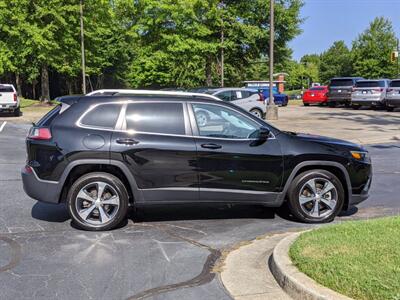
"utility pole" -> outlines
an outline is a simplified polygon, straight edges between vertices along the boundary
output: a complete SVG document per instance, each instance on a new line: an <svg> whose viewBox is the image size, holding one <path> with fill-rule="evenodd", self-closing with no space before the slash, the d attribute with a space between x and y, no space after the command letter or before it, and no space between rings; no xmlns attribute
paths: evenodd
<svg viewBox="0 0 400 300"><path fill-rule="evenodd" d="M397 39L397 48L396 46L397 50L396 48L397 54L397 77L398 79L400 75L399 72L399 39Z"/></svg>
<svg viewBox="0 0 400 300"><path fill-rule="evenodd" d="M222 26L221 35L221 87L224 87L224 29Z"/></svg>
<svg viewBox="0 0 400 300"><path fill-rule="evenodd" d="M83 94L86 94L86 81L85 62L85 56L84 37L84 31L83 12L83 0L80 0L80 20L81 40L81 52L82 72L82 90Z"/></svg>
<svg viewBox="0 0 400 300"><path fill-rule="evenodd" d="M274 31L275 33L274 26L274 0L270 0L270 30L269 53L269 99L268 103L266 107L266 119L269 120L277 120L278 118L278 108L275 104L274 102L273 87L273 82L274 60Z"/></svg>

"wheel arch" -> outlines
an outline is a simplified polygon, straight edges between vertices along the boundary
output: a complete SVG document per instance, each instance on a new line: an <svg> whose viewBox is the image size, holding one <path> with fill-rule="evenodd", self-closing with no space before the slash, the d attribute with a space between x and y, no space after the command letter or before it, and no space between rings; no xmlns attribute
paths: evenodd
<svg viewBox="0 0 400 300"><path fill-rule="evenodd" d="M281 197L280 201L283 203L285 201L290 185L293 181L296 176L301 173L310 170L319 169L328 171L334 174L341 182L345 191L345 202L343 206L343 210L347 210L349 207L349 203L351 196L352 191L350 177L345 167L341 164L337 162L323 161L307 161L298 164L292 171L287 180L285 184L282 192L280 196Z"/></svg>
<svg viewBox="0 0 400 300"><path fill-rule="evenodd" d="M120 161L108 160L88 159L90 160L78 160L70 163L64 171L60 179L59 183L61 184L62 188L59 199L59 203L64 202L67 193L69 188L73 183L77 179L83 175L88 173L95 172L103 172L111 174L119 178L125 185L129 195L129 203L131 206L134 202L142 199L142 195L133 176L130 172L128 168Z"/></svg>

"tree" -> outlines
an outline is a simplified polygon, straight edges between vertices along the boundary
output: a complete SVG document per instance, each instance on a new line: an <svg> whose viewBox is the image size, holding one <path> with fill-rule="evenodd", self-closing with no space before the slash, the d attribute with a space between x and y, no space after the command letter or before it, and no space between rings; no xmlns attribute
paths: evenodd
<svg viewBox="0 0 400 300"><path fill-rule="evenodd" d="M397 40L393 29L391 21L383 17L379 17L374 19L370 24L369 28L359 35L355 41L353 41L352 50L353 67L355 72L355 75L367 78L390 78L396 76L396 65L390 62L390 54L396 47Z"/></svg>
<svg viewBox="0 0 400 300"><path fill-rule="evenodd" d="M348 76L352 76L352 64L351 53L344 41L335 41L331 47L326 51L321 54L320 59L320 63L319 68L320 78L323 83L327 83L332 77Z"/></svg>

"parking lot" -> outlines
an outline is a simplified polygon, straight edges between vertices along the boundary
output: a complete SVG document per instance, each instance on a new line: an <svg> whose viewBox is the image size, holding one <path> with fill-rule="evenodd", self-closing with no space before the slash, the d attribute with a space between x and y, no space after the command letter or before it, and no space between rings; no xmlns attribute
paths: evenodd
<svg viewBox="0 0 400 300"><path fill-rule="evenodd" d="M129 220L122 228L109 232L96 233L81 231L72 227L65 208L37 202L27 197L23 191L19 172L25 161L25 151L24 140L30 125L23 119L0 117L0 175L0 299L23 299L27 298L54 299L179 299L231 299L220 282L218 274L224 252L238 244L266 234L294 230L308 226L291 220L284 209L269 209L259 206L180 206L141 208L136 212L131 212ZM370 199L354 209L338 218L337 222L353 219L399 214L400 208L398 179L400 174L400 113L394 112L317 107L290 106L279 110L280 120L272 122L278 127L285 130L307 132L351 140L360 143L367 144L373 160L374 176Z"/></svg>

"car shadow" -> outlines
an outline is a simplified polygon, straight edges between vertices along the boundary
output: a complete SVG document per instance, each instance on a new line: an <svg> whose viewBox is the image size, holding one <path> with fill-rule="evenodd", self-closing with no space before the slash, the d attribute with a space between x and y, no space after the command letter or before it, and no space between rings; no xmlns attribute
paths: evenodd
<svg viewBox="0 0 400 300"><path fill-rule="evenodd" d="M196 204L174 205L162 205L142 206L138 207L129 214L129 218L135 223L148 222L197 220L211 220L234 219L274 219L278 216L284 219L293 220L293 218L288 214L284 208L269 208L261 205L225 204Z"/></svg>
<svg viewBox="0 0 400 300"><path fill-rule="evenodd" d="M8 112L0 112L0 117L3 118L15 118L23 116L23 112L21 110L18 116L16 116L12 113Z"/></svg>
<svg viewBox="0 0 400 300"><path fill-rule="evenodd" d="M62 223L70 219L70 217L64 204L59 205L49 204L41 202L36 202L33 206L31 212L31 216L35 219L49 222L58 223Z"/></svg>

